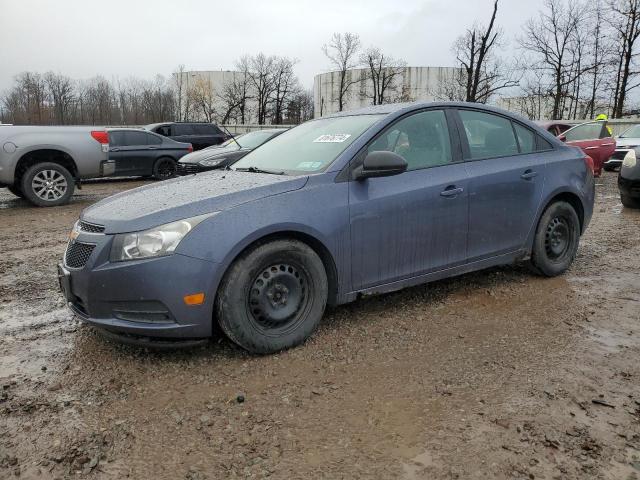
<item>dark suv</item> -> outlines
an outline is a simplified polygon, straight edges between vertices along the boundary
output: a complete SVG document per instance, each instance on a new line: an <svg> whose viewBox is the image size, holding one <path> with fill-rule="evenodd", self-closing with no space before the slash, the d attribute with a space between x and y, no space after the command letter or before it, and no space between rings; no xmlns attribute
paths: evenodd
<svg viewBox="0 0 640 480"><path fill-rule="evenodd" d="M214 145L218 145L226 140L230 137L216 126L210 123L199 123L167 122L163 123L151 124L144 127L145 129L172 139L179 142L192 144L194 150L199 150Z"/></svg>

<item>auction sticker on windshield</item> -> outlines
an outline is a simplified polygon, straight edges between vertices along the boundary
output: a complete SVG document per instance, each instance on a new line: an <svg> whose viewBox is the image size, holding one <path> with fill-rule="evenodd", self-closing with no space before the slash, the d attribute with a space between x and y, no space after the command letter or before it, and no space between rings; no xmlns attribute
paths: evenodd
<svg viewBox="0 0 640 480"><path fill-rule="evenodd" d="M341 143L348 139L352 134L326 134L322 135L314 140L314 143Z"/></svg>

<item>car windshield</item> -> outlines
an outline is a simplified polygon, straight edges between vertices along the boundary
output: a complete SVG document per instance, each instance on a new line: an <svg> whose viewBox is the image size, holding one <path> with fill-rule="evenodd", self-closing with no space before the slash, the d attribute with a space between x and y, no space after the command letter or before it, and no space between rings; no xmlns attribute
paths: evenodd
<svg viewBox="0 0 640 480"><path fill-rule="evenodd" d="M640 125L635 125L624 131L620 136L620 138L640 138Z"/></svg>
<svg viewBox="0 0 640 480"><path fill-rule="evenodd" d="M341 153L367 129L384 116L382 115L357 115L328 118L310 121L292 129L276 137L260 148L253 151L234 164L233 169L251 169L297 175L324 171Z"/></svg>
<svg viewBox="0 0 640 480"><path fill-rule="evenodd" d="M243 146L242 139L247 134L235 135L235 140L232 138L220 144L210 146L202 150L209 151L217 152L230 151L234 151L239 149L238 143Z"/></svg>
<svg viewBox="0 0 640 480"><path fill-rule="evenodd" d="M253 149L259 146L273 136L275 132L271 131L255 131L243 135L239 142L242 148Z"/></svg>

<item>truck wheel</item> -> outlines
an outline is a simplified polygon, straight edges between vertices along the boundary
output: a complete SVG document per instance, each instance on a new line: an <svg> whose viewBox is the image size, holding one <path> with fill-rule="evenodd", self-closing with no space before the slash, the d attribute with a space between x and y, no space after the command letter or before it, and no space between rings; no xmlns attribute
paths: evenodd
<svg viewBox="0 0 640 480"><path fill-rule="evenodd" d="M167 157L161 157L155 162L153 170L153 176L158 180L164 180L172 178L176 175L177 165L174 159Z"/></svg>
<svg viewBox="0 0 640 480"><path fill-rule="evenodd" d="M580 221L573 207L568 202L558 201L547 207L540 220L536 232L530 261L533 270L539 274L550 277L556 276L565 272L572 263L577 253L580 236Z"/></svg>
<svg viewBox="0 0 640 480"><path fill-rule="evenodd" d="M61 205L67 203L73 194L74 190L74 180L70 172L64 167L56 163L49 162L45 162L31 166L23 175L21 180L20 189L23 193L25 199L37 206L46 207Z"/></svg>
<svg viewBox="0 0 640 480"><path fill-rule="evenodd" d="M241 347L253 353L262 354L272 353L299 345L311 335L318 325L325 309L328 293L327 276L322 261L310 247L296 240L277 240L256 247L236 260L226 274L219 290L216 305L217 318L222 329L229 338Z"/></svg>
<svg viewBox="0 0 640 480"><path fill-rule="evenodd" d="M622 195L621 193L621 202L624 207L629 208L640 208L640 199L634 198L627 195Z"/></svg>
<svg viewBox="0 0 640 480"><path fill-rule="evenodd" d="M24 198L24 195L18 185L16 184L17 185L12 185L7 187L8 190L17 197Z"/></svg>

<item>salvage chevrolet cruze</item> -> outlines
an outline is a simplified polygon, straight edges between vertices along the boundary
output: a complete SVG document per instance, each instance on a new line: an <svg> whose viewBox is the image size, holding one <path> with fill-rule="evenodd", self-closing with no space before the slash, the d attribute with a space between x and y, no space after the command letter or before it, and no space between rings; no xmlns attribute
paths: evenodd
<svg viewBox="0 0 640 480"><path fill-rule="evenodd" d="M216 321L231 340L251 352L269 353L295 346L310 336L320 321L327 304L335 305L352 301L360 295L384 292L502 264L526 260L537 273L550 277L563 273L574 260L580 238L591 218L594 199L594 182L588 159L579 149L566 145L527 120L484 106L460 103L385 105L313 120L290 130L245 156L230 169L183 177L112 196L84 210L74 227L59 272L59 282L70 307L81 319L125 341L198 341L210 337Z"/></svg>

